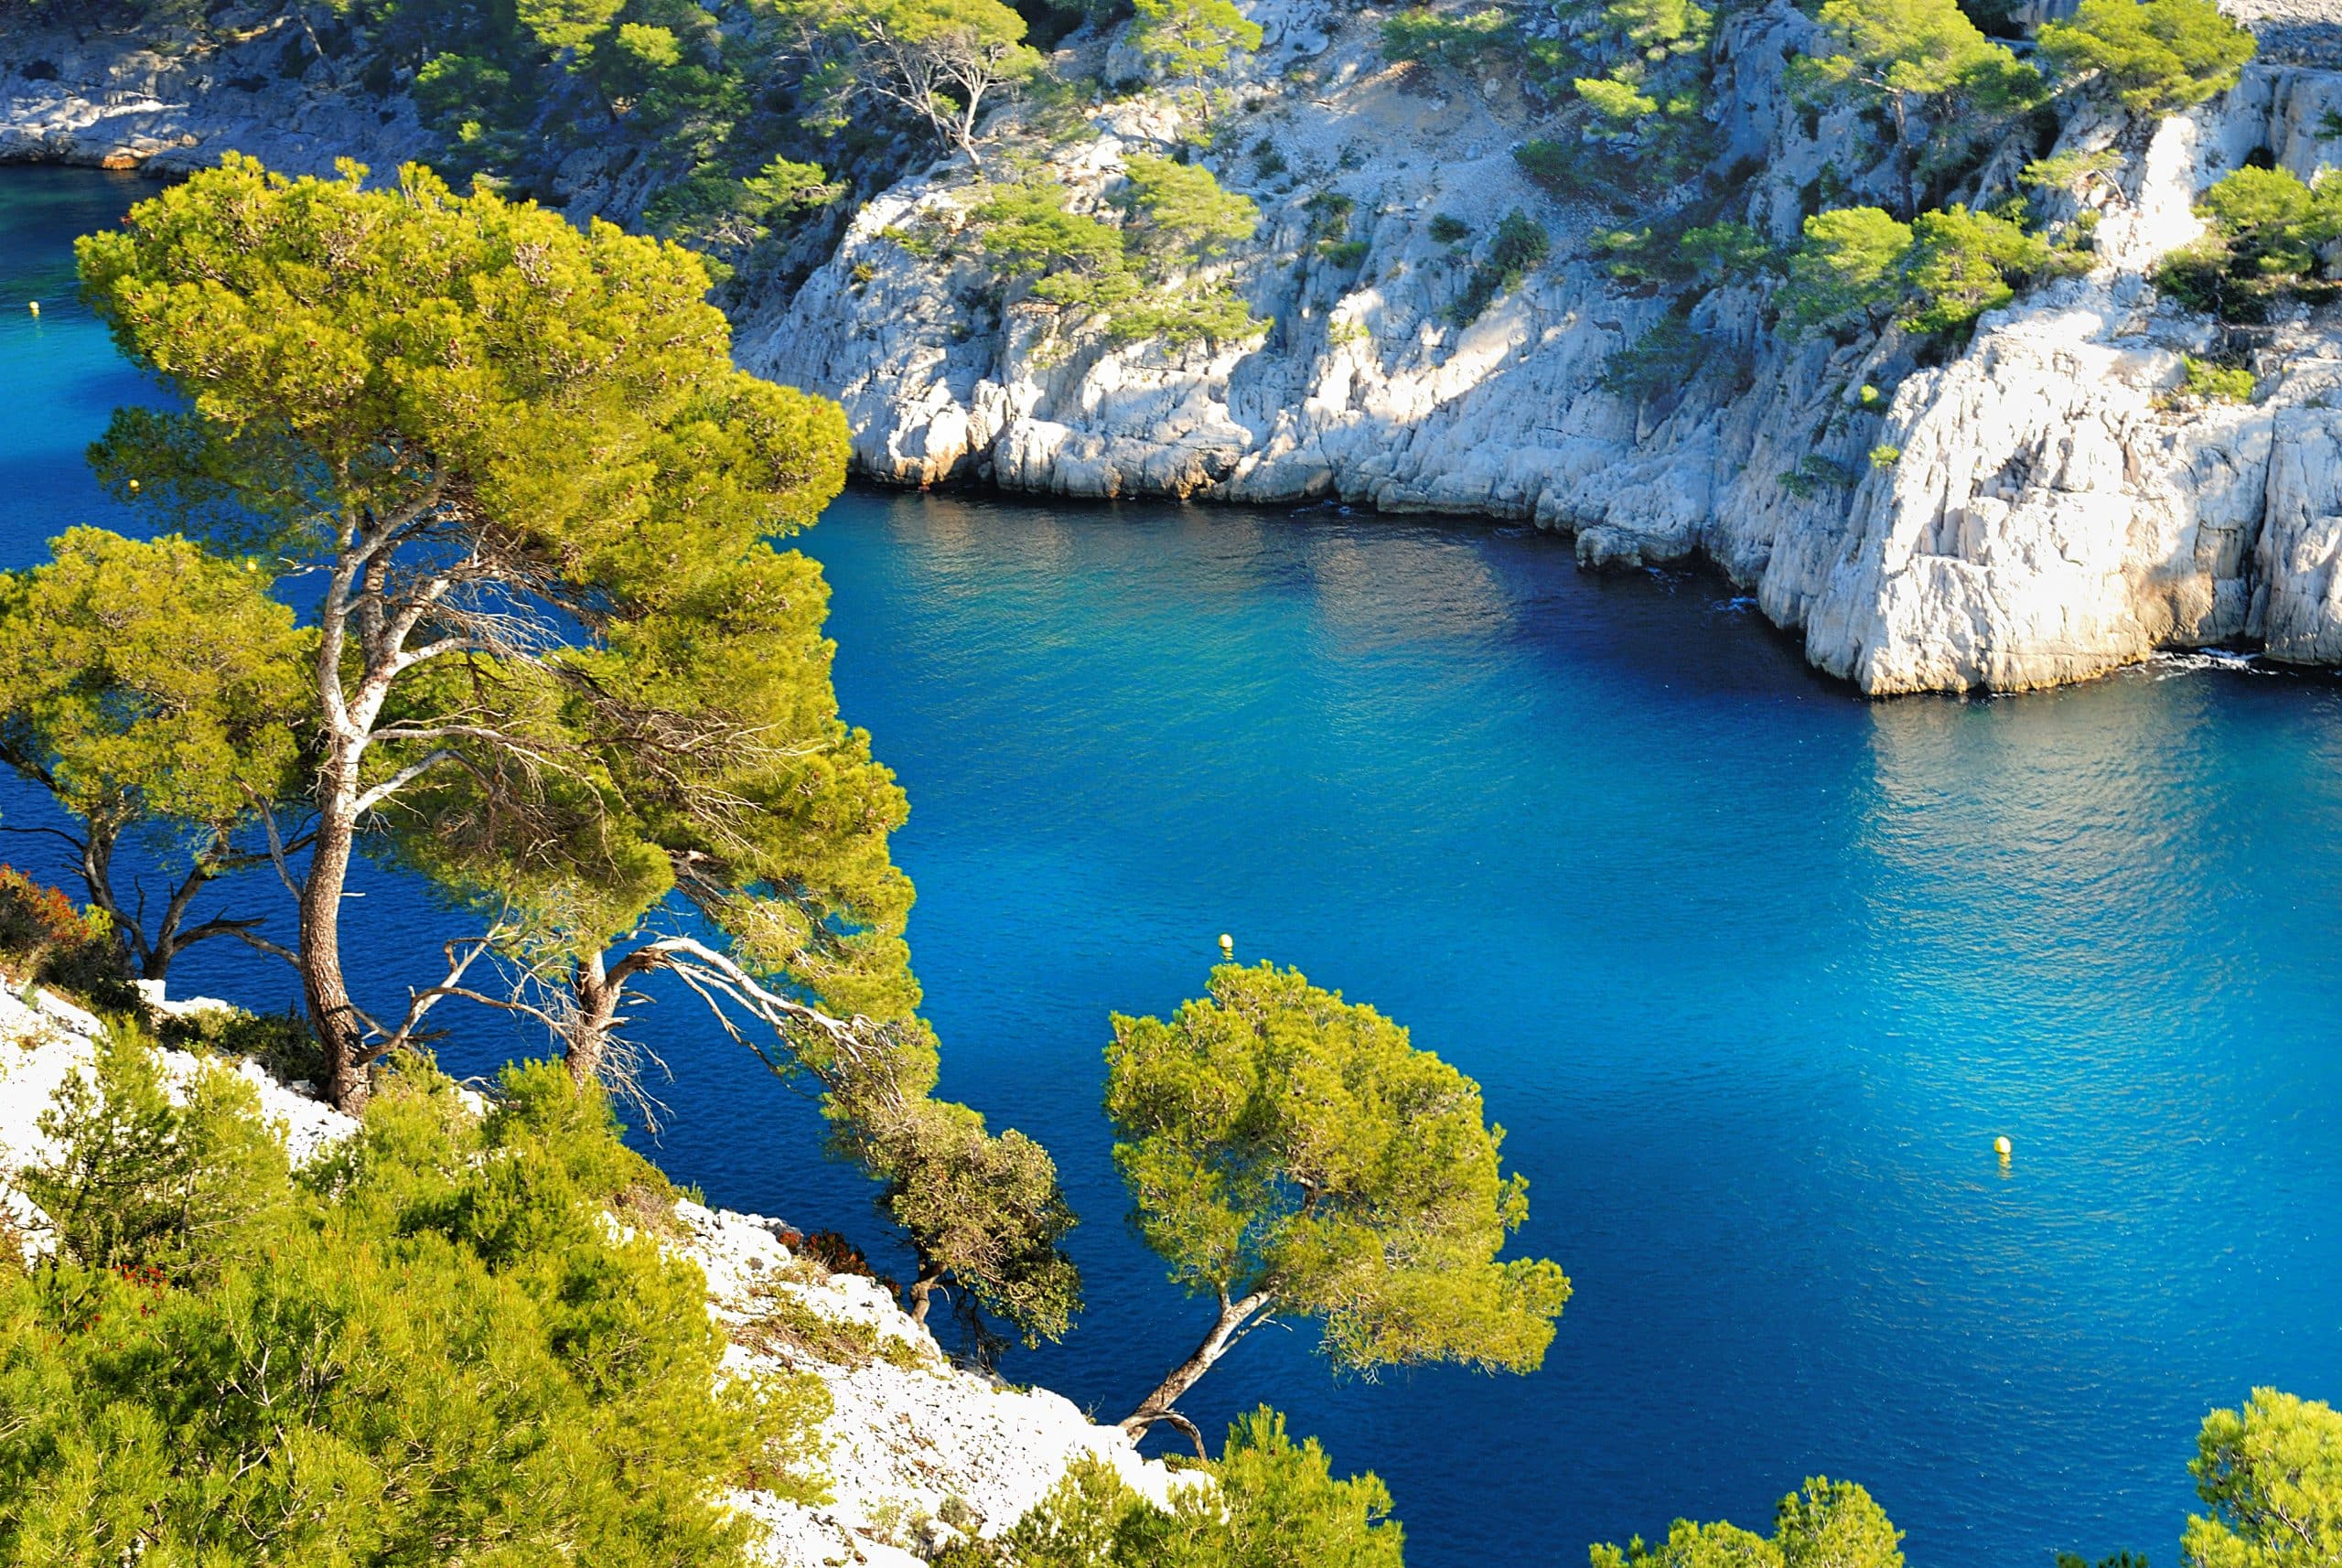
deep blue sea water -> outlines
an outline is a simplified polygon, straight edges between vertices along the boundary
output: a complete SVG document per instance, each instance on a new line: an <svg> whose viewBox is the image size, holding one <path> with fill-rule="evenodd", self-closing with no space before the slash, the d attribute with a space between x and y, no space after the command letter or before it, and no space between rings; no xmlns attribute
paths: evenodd
<svg viewBox="0 0 2342 1568"><path fill-rule="evenodd" d="M2329 678L2169 662L2019 700L1864 702L1807 671L1789 644L1705 576L1584 576L1565 542L1507 529L1309 512L1065 507L851 494L804 541L833 579L840 693L914 800L897 853L921 889L911 938L947 1052L946 1090L1047 1143L1087 1222L1074 1239L1091 1306L1068 1343L1006 1366L1117 1418L1203 1326L1124 1229L1098 1101L1107 1013L1164 1011L1200 988L1219 933L1382 1008L1479 1080L1533 1193L1523 1245L1563 1261L1577 1288L1544 1370L1518 1380L1434 1371L1370 1384L1330 1379L1301 1334L1257 1336L1204 1381L1187 1407L1210 1430L1261 1398L1391 1485L1423 1568L1582 1563L1585 1541L1660 1531L1679 1513L1765 1526L1774 1498L1814 1472L1863 1479L1904 1528L1914 1568L2048 1564L2053 1550L2131 1548L2174 1564L2197 1421L2261 1383L2342 1397L2342 688ZM136 182L87 173L0 169L0 564L26 564L70 521L138 525L96 495L79 456L113 403L142 392L69 295L67 241L117 216ZM660 1160L715 1200L882 1241L861 1184L815 1155L811 1112L671 998L655 1024L676 1074ZM454 930L408 887L372 875L352 955L387 1002ZM185 959L174 987L277 1001L284 979L219 943ZM446 1059L479 1071L527 1039L474 1014ZM9 825L37 824L40 803L12 784L0 797ZM42 840L16 839L0 853L59 875Z"/></svg>

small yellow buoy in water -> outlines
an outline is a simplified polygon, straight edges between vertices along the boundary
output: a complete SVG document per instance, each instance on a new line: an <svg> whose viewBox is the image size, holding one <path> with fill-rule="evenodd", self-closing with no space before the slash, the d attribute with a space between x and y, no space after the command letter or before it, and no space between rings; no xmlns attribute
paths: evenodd
<svg viewBox="0 0 2342 1568"><path fill-rule="evenodd" d="M1233 950L1233 940L1231 935L1223 932L1219 939L1219 944L1224 955L1232 956Z"/></svg>
<svg viewBox="0 0 2342 1568"><path fill-rule="evenodd" d="M32 301L27 303L30 314L37 317L40 314L40 304L37 301Z"/></svg>
<svg viewBox="0 0 2342 1568"><path fill-rule="evenodd" d="M2010 1162L2013 1152L2013 1142L2006 1134L1996 1137L1993 1147L2002 1164L2006 1165Z"/></svg>
<svg viewBox="0 0 2342 1568"><path fill-rule="evenodd" d="M140 488L140 483L135 478L126 480L126 487L130 491L136 492Z"/></svg>

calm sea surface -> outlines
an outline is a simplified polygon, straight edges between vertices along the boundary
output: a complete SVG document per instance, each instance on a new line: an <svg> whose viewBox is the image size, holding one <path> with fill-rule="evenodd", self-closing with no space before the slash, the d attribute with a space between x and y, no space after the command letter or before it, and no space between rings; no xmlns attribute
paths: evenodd
<svg viewBox="0 0 2342 1568"><path fill-rule="evenodd" d="M1200 1333L1202 1318L1125 1231L1098 1101L1108 1012L1161 1012L1200 988L1219 933L1380 1007L1480 1080L1533 1197L1523 1245L1563 1261L1577 1288L1543 1371L1499 1380L1437 1370L1369 1384L1329 1378L1302 1332L1253 1337L1188 1402L1208 1430L1262 1398L1392 1487L1417 1565L1583 1563L1584 1544L1695 1516L1765 1525L1777 1496L1816 1472L1864 1480L1905 1530L1914 1568L2048 1563L2053 1550L2138 1549L2174 1563L2197 1422L2259 1383L2342 1398L2342 689L2327 678L2168 663L2023 700L1862 702L1808 672L1787 643L1708 577L1581 576L1564 542L1503 529L1306 512L1073 508L851 494L805 540L833 582L840 692L915 802L897 851L921 890L911 934L956 1096L1047 1143L1087 1222L1074 1239L1091 1306L1069 1342L1007 1366L1117 1418ZM138 525L97 495L80 456L113 404L145 394L70 294L70 236L113 221L141 186L95 173L0 169L0 564L27 564L69 522ZM714 1200L885 1242L860 1183L816 1156L812 1114L670 997L653 1025L676 1073L660 1159ZM408 886L374 874L351 955L384 1003L423 976L450 923ZM281 975L217 943L185 959L174 987L281 1001ZM534 1043L474 1014L444 1058L470 1072ZM59 876L44 840L15 838L0 853ZM38 825L42 803L9 784L5 823Z"/></svg>

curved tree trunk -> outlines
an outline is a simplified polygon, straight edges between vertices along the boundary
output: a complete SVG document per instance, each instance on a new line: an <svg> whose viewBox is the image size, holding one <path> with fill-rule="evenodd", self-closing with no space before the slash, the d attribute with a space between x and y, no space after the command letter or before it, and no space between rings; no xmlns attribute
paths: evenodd
<svg viewBox="0 0 2342 1568"><path fill-rule="evenodd" d="M354 843L357 789L355 757L331 770L320 810L307 874L302 885L299 902L299 964L308 1020L326 1058L326 1094L336 1108L352 1116L362 1113L367 1098L366 1058L360 1022L349 993L338 950L338 914Z"/></svg>
<svg viewBox="0 0 2342 1568"><path fill-rule="evenodd" d="M927 1321L934 1293L941 1282L946 1270L940 1264L922 1258L919 1273L906 1292L908 1302L908 1315L914 1322L924 1325Z"/></svg>
<svg viewBox="0 0 2342 1568"><path fill-rule="evenodd" d="M1273 1299L1273 1292L1261 1292L1232 1300L1221 1293L1219 1317L1198 1348L1175 1368L1120 1426L1135 1441L1157 1422L1169 1422L1187 1433L1196 1443L1200 1455L1205 1456L1200 1434L1175 1410L1176 1401L1198 1381L1245 1331L1247 1324L1268 1308Z"/></svg>

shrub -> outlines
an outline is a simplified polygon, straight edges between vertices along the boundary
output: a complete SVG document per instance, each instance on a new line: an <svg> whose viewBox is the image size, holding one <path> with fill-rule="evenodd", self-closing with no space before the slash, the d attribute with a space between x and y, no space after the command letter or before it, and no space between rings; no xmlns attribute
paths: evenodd
<svg viewBox="0 0 2342 1568"><path fill-rule="evenodd" d="M0 1405L21 1417L0 1425L0 1558L16 1563L484 1562L507 1558L517 1542L556 1542L578 1563L742 1564L752 1525L719 1504L722 1487L755 1481L810 1502L826 1398L814 1379L714 1385L723 1338L708 1319L700 1273L641 1235L618 1239L602 1207L610 1184L641 1164L618 1144L599 1095L565 1090L565 1074L507 1073L504 1105L483 1123L466 1113L446 1080L419 1066L394 1075L373 1098L357 1136L296 1180L242 1081L219 1069L199 1075L183 1106L169 1103L143 1041L117 1034L49 1113L59 1152L27 1186L58 1227L57 1260L36 1275L0 1257Z"/></svg>
<svg viewBox="0 0 2342 1568"><path fill-rule="evenodd" d="M1790 258L1782 304L1786 318L1807 330L1829 328L1868 318L1901 297L1901 269L1912 245L1912 230L1875 207L1830 209L1805 220L1802 242Z"/></svg>
<svg viewBox="0 0 2342 1568"><path fill-rule="evenodd" d="M1777 264L1774 248L1762 235L1746 224L1728 221L1686 229L1675 244L1679 263L1694 277L1706 284L1743 280Z"/></svg>
<svg viewBox="0 0 2342 1568"><path fill-rule="evenodd" d="M111 924L100 911L79 909L62 891L36 883L13 867L0 864L0 965L14 981L49 985L110 1010L136 1006L138 995L131 984L127 962L113 937Z"/></svg>
<svg viewBox="0 0 2342 1568"><path fill-rule="evenodd" d="M2051 257L2048 242L2009 220L1956 206L1945 210L1922 214L1913 223L1914 244L1908 265L1908 283L1918 296L1917 308L1906 317L1912 326L1928 332L1946 332L1965 326L1983 313L2006 304L2014 295L2014 282L2035 276L2048 266Z"/></svg>
<svg viewBox="0 0 2342 1568"><path fill-rule="evenodd" d="M1485 258L1475 269L1463 295L1453 309L1452 317L1458 326L1470 325L1496 297L1516 287L1550 255L1551 242L1545 231L1520 209L1514 209L1501 220Z"/></svg>
<svg viewBox="0 0 2342 1568"><path fill-rule="evenodd" d="M1653 401L1689 383L1703 367L1709 349L1708 340L1692 328L1687 315L1671 311L1631 344L1612 353L1604 363L1600 385L1612 394L1638 404Z"/></svg>
<svg viewBox="0 0 2342 1568"><path fill-rule="evenodd" d="M1873 469L1883 469L1894 467L1903 456L1900 446L1889 444L1882 444L1873 447L1868 454L1868 459Z"/></svg>
<svg viewBox="0 0 2342 1568"><path fill-rule="evenodd" d="M1250 239L1258 228L1259 208L1242 194L1224 190L1208 168L1143 154L1131 156L1126 164L1128 185L1121 201L1131 216L1124 233L1143 250L1158 256L1176 256L1193 264L1224 255L1231 245Z"/></svg>
<svg viewBox="0 0 2342 1568"><path fill-rule="evenodd" d="M1076 1461L1054 1489L994 1542L963 1541L937 1561L938 1568L1154 1568L1173 1563L1183 1568L1259 1568L1306 1564L1308 1568L1402 1568L1403 1538L1386 1487L1373 1474L1337 1480L1316 1440L1292 1441L1282 1416L1263 1406L1232 1424L1219 1461L1203 1468L1217 1486L1179 1487L1166 1511L1129 1488L1111 1465L1092 1457Z"/></svg>
<svg viewBox="0 0 2342 1568"><path fill-rule="evenodd" d="M167 1046L254 1061L281 1079L323 1083L325 1066L324 1053L297 1009L273 1015L255 1015L233 1007L215 1007L161 1018L156 1030L159 1041Z"/></svg>
<svg viewBox="0 0 2342 1568"><path fill-rule="evenodd" d="M2060 77L2102 81L2135 114L2162 114L2192 106L2234 85L2256 48L2252 34L2221 16L2212 0L2084 0L2069 21L2044 24L2038 34L2039 53Z"/></svg>
<svg viewBox="0 0 2342 1568"><path fill-rule="evenodd" d="M1842 465L1815 454L1807 454L1796 467L1777 476L1781 487L1790 494L1801 499L1810 499L1826 490L1843 490L1853 483L1853 478Z"/></svg>
<svg viewBox="0 0 2342 1568"><path fill-rule="evenodd" d="M1338 241L1320 241L1317 253L1338 269L1346 271L1357 268L1365 259L1370 248L1370 242L1364 240Z"/></svg>
<svg viewBox="0 0 2342 1568"><path fill-rule="evenodd" d="M1556 195L1589 199L1622 210L1629 204L1623 187L1632 182L1621 179L1610 158L1599 150L1574 140L1564 142L1536 138L1513 148L1513 156L1524 174Z"/></svg>
<svg viewBox="0 0 2342 1568"><path fill-rule="evenodd" d="M1429 237L1435 242L1451 245L1463 243L1470 239L1472 231L1467 223L1449 214L1442 213L1434 216L1428 227Z"/></svg>
<svg viewBox="0 0 2342 1568"><path fill-rule="evenodd" d="M1599 1543L1589 1550L1592 1568L1903 1568L1900 1534L1865 1489L1857 1485L1815 1477L1778 1503L1771 1539L1727 1523L1696 1524L1687 1520L1676 1520L1664 1541L1652 1548L1638 1537L1625 1548Z"/></svg>
<svg viewBox="0 0 2342 1568"><path fill-rule="evenodd" d="M2250 369L2240 366L2226 366L2191 355L2184 356L2185 379L2181 392L2185 397L2199 403L2219 402L2243 403L2251 402L2258 381Z"/></svg>
<svg viewBox="0 0 2342 1568"><path fill-rule="evenodd" d="M1402 10L1384 21L1381 31L1381 50L1391 62L1417 61L1467 69L1510 45L1516 36L1505 12L1492 7L1450 18L1420 5Z"/></svg>

